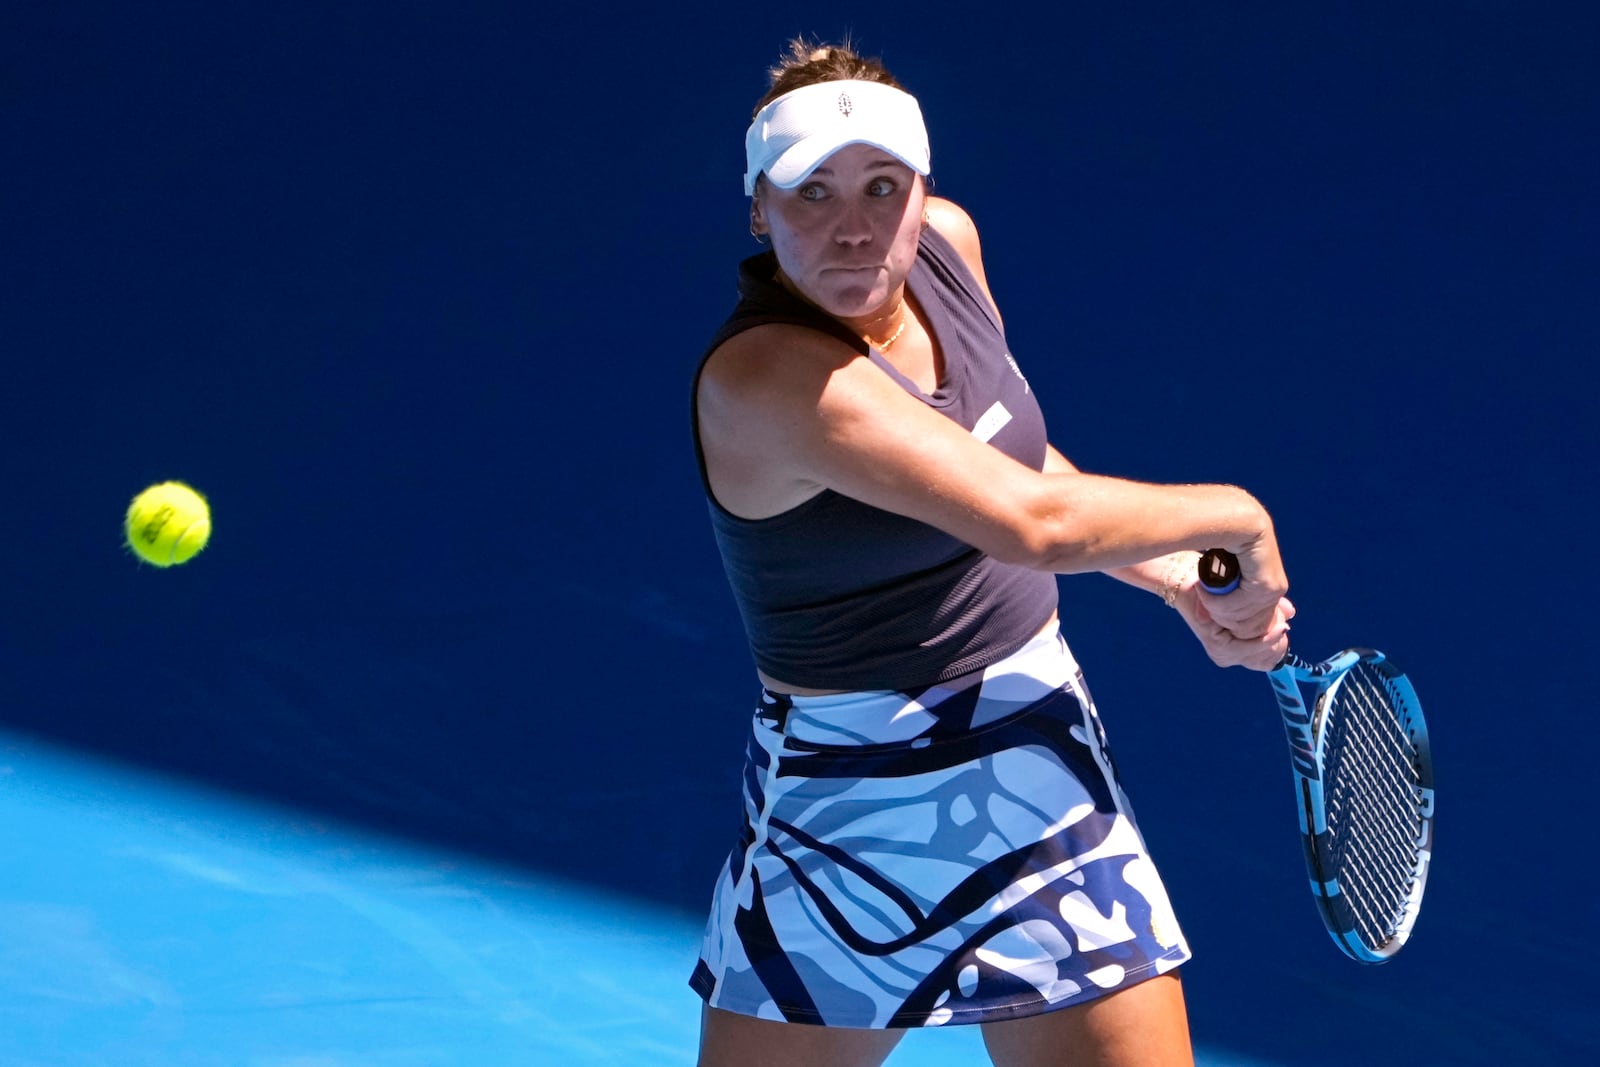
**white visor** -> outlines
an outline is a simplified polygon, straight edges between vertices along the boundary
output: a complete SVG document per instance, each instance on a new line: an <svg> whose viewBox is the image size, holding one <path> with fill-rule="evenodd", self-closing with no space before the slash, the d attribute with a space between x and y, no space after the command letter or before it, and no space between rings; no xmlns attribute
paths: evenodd
<svg viewBox="0 0 1600 1067"><path fill-rule="evenodd" d="M758 112L746 134L747 169L744 182L746 195L753 195L758 177L764 172L774 185L785 190L798 185L827 158L846 145L865 144L884 150L924 177L930 173L930 152L925 125L916 99L903 91L875 81L838 80L809 85L777 97Z"/></svg>

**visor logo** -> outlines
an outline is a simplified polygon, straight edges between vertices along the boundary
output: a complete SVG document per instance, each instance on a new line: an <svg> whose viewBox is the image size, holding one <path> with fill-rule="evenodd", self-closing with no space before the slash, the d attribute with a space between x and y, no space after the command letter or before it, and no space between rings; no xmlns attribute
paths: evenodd
<svg viewBox="0 0 1600 1067"><path fill-rule="evenodd" d="M853 110L853 103L848 93L840 92L838 99L838 107L841 114L848 118L851 114Z"/></svg>

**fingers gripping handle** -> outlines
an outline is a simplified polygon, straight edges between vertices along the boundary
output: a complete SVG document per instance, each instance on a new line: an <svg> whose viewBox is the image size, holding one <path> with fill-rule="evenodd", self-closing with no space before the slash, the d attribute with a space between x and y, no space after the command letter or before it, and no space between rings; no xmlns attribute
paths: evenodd
<svg viewBox="0 0 1600 1067"><path fill-rule="evenodd" d="M1241 570L1237 557L1229 551L1216 547L1203 552L1197 564L1199 583L1212 595L1226 595L1238 588L1241 578ZM1314 669L1287 650L1274 669L1274 673L1283 672L1281 685L1292 685L1292 671L1296 668L1304 670ZM1284 668L1290 668L1291 672L1284 672Z"/></svg>
<svg viewBox="0 0 1600 1067"><path fill-rule="evenodd" d="M1234 591L1240 583L1241 571L1237 557L1229 551L1218 548L1212 548L1201 554L1197 566L1199 582L1209 592L1215 595L1223 595Z"/></svg>

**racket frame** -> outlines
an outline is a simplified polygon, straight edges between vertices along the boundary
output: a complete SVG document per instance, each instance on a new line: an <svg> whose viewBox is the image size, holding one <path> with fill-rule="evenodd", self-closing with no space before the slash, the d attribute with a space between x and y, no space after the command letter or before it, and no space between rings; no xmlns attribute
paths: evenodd
<svg viewBox="0 0 1600 1067"><path fill-rule="evenodd" d="M1419 702L1408 678L1379 651L1353 647L1314 665L1290 653L1268 676L1281 711L1290 751L1305 860L1313 894L1327 930L1342 952L1361 963L1385 963L1405 945L1420 909L1432 853L1434 789L1427 733ZM1417 858L1403 907L1393 932L1381 945L1367 945L1332 867L1332 838L1327 819L1324 770L1328 714L1350 672L1363 663L1379 674L1398 712L1401 727L1411 741L1418 780L1419 837L1415 844ZM1303 686L1313 687L1314 699L1308 706Z"/></svg>

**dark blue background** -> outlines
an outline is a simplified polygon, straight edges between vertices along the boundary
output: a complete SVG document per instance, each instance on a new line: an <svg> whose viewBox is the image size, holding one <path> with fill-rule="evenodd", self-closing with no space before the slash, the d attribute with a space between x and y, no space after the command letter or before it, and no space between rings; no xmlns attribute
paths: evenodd
<svg viewBox="0 0 1600 1067"><path fill-rule="evenodd" d="M920 96L930 121L938 188L975 214L1014 350L1044 402L1056 445L1086 469L1152 480L1231 480L1274 509L1294 583L1300 651L1317 657L1354 642L1387 648L1417 679L1435 735L1441 822L1426 910L1404 955L1379 969L1340 958L1317 923L1300 868L1281 730L1261 678L1215 670L1158 602L1097 576L1063 580L1065 619L1198 956L1186 975L1200 1040L1295 1064L1577 1062L1600 1054L1586 957L1600 926L1584 872L1593 727L1585 658L1594 644L1596 400L1587 365L1600 349L1596 21L1584 3L1071 5L1022 16L990 4L788 7L470 4L10 4L0 19L0 468L6 495L0 726L699 911L733 830L750 665L707 530L686 428L687 381L702 344L731 303L734 261L752 251L739 184L741 135L769 62L792 33L854 34ZM134 491L166 477L189 480L212 498L217 532L204 556L171 572L137 565L119 547L121 510Z"/></svg>

